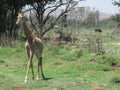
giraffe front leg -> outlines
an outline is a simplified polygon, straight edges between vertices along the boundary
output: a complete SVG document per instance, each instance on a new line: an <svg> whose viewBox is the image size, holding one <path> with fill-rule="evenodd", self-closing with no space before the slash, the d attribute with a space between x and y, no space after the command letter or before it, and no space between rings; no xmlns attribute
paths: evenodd
<svg viewBox="0 0 120 90"><path fill-rule="evenodd" d="M25 81L23 82L27 82L29 71L30 67L32 71L32 77L34 81L34 77L33 64L32 62L33 54L34 53L30 52L30 58L28 62L27 73L26 74Z"/></svg>
<svg viewBox="0 0 120 90"><path fill-rule="evenodd" d="M32 74L32 78L34 81L34 77L33 64L32 60L33 58L33 54L34 54L33 50L31 51L30 52L30 63Z"/></svg>
<svg viewBox="0 0 120 90"><path fill-rule="evenodd" d="M24 82L26 83L28 79L28 75L30 67L30 59L28 62L27 71Z"/></svg>
<svg viewBox="0 0 120 90"><path fill-rule="evenodd" d="M26 42L26 48L27 54L29 58L29 60L27 66L27 70L24 82L26 83L28 79L28 75L30 67L30 50L28 42Z"/></svg>

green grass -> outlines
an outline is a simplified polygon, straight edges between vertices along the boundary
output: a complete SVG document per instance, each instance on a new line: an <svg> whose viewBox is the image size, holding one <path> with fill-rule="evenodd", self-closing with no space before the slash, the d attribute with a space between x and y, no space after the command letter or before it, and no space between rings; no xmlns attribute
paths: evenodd
<svg viewBox="0 0 120 90"><path fill-rule="evenodd" d="M119 80L120 78L120 71L118 70L112 70L111 63L113 61L117 62L117 65L120 65L120 59L119 55L114 52L118 51L114 51L108 52L103 55L97 55L99 56L94 55L87 50L88 49L83 48L83 44L84 42L79 42L81 43L77 43L77 45L72 44L56 45L45 44L45 46L43 54L43 67L46 78L52 78L48 80L42 80L42 78L41 77L39 81L33 81L31 77L32 77L31 73L29 73L29 79L27 83L24 83L24 79L25 77L27 64L28 58L23 44L21 47L19 44L15 47L13 48L7 47L0 47L0 90L15 90L15 88L23 90L95 90L99 89L108 90L119 90L120 86ZM115 47L119 52L119 47L116 45L112 46L113 41L117 43L119 39L114 40L112 41L110 37L105 37L103 42L106 51L109 49L114 50ZM34 64L34 68L35 76L37 73L37 60L35 56L33 60ZM90 62L90 60L95 60L95 62ZM105 36L107 35L103 33L104 35ZM85 35L84 37L83 39L85 39ZM82 41L82 37L80 40Z"/></svg>

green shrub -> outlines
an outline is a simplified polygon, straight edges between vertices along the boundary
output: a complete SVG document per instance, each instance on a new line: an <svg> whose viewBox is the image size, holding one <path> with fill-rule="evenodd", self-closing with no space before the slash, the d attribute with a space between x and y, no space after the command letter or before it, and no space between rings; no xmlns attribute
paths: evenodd
<svg viewBox="0 0 120 90"><path fill-rule="evenodd" d="M80 58L83 54L83 50L79 50L77 53L77 58Z"/></svg>
<svg viewBox="0 0 120 90"><path fill-rule="evenodd" d="M120 77L115 77L113 78L112 78L110 82L115 83L115 84L120 83Z"/></svg>

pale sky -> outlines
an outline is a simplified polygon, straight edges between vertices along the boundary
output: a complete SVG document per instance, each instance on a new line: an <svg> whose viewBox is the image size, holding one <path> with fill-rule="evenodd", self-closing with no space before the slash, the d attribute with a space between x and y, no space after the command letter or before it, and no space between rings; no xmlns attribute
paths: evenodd
<svg viewBox="0 0 120 90"><path fill-rule="evenodd" d="M118 9L118 7L113 5L112 2L112 0L88 0L80 2L80 6L83 6L90 7L90 10L93 10L94 7L95 9L101 11L99 12L103 12L111 14L115 14L119 12L120 8L120 6ZM115 0L118 1L120 0Z"/></svg>

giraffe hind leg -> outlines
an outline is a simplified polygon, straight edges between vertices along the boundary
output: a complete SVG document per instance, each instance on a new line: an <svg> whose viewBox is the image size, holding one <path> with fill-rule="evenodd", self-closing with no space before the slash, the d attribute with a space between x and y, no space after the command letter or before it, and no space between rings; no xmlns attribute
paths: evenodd
<svg viewBox="0 0 120 90"><path fill-rule="evenodd" d="M41 57L39 58L38 59L38 69L37 80L39 80L39 71L41 68L41 74L43 79L45 79L45 78L42 67L42 57Z"/></svg>
<svg viewBox="0 0 120 90"><path fill-rule="evenodd" d="M38 62L38 74L39 72L39 66L41 70L41 72L42 78L45 79L44 72L43 74L42 62L42 57L41 57Z"/></svg>
<svg viewBox="0 0 120 90"><path fill-rule="evenodd" d="M32 77L33 81L34 79L34 75L33 66L33 62L31 60L31 65Z"/></svg>
<svg viewBox="0 0 120 90"><path fill-rule="evenodd" d="M39 65L40 67L39 63L40 65L40 60L38 58L38 71L37 76L37 80L39 80Z"/></svg>
<svg viewBox="0 0 120 90"><path fill-rule="evenodd" d="M25 79L24 83L25 82L27 82L29 71L30 67L32 71L32 78L34 81L34 77L33 64L32 60L33 56L33 53L30 53L30 57L28 63L27 71Z"/></svg>

